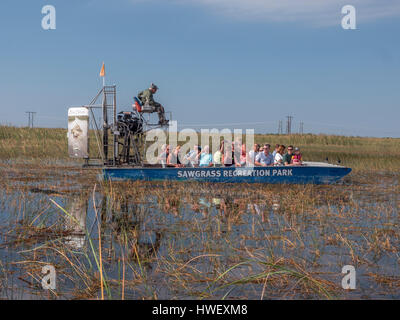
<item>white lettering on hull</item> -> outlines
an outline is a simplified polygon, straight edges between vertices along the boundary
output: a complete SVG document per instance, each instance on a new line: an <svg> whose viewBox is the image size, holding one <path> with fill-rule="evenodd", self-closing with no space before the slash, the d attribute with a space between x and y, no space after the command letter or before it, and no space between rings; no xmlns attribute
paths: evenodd
<svg viewBox="0 0 400 320"><path fill-rule="evenodd" d="M223 176L224 177L238 177L236 176L247 177L282 176L293 176L292 169L268 169L262 170L240 169L233 170L177 170L177 178L214 178Z"/></svg>

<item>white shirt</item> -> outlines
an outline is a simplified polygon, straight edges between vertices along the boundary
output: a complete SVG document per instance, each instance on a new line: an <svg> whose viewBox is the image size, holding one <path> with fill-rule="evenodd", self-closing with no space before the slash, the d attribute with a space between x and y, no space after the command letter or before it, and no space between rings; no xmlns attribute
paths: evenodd
<svg viewBox="0 0 400 320"><path fill-rule="evenodd" d="M274 162L275 165L279 164L283 164L283 157L280 153L276 153L275 157Z"/></svg>
<svg viewBox="0 0 400 320"><path fill-rule="evenodd" d="M186 155L185 159L189 162L191 166L199 164L198 163L198 159L196 159L197 155L197 151L196 150L192 150Z"/></svg>

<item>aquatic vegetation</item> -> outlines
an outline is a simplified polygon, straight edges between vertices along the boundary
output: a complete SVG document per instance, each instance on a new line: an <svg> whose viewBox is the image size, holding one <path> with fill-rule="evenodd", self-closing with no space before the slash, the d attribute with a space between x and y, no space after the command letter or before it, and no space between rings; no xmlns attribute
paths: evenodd
<svg viewBox="0 0 400 320"><path fill-rule="evenodd" d="M79 167L55 164L39 166L27 163L0 166L1 175L5 178L0 182L0 292L2 297L46 299L234 299L329 299L398 297L400 237L398 232L400 199L399 174L361 172L351 175L342 184L328 186L243 185L167 182L97 182L98 170L83 170ZM41 286L41 267L52 264L57 272L57 289L46 291ZM357 271L357 290L344 291L341 286L343 265L353 265Z"/></svg>
<svg viewBox="0 0 400 320"><path fill-rule="evenodd" d="M340 183L328 186L304 185L217 184L178 182L120 182L98 181L99 169L85 169L67 158L65 130L0 127L0 256L0 297L14 299L300 299L399 298L400 258L399 210L400 206L400 160L398 139L388 139L310 135L256 135L256 142L281 143L299 145L306 159L340 161L356 169ZM357 271L357 289L349 291L341 287L343 265L353 265ZM57 273L57 287L53 290L44 290L41 283L44 265L53 265ZM382 159L384 151L392 156Z"/></svg>

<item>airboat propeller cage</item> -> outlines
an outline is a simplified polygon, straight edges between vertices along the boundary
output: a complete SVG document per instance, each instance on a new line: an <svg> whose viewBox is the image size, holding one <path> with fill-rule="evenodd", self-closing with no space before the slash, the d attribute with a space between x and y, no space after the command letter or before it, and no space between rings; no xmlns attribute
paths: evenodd
<svg viewBox="0 0 400 320"><path fill-rule="evenodd" d="M148 110L144 108L139 113L138 107L131 112L120 112L117 117L116 111L117 107L116 98L116 85L103 87L88 105L83 105L79 107L71 107L68 111L68 144L69 156L73 158L81 158L85 159L85 166L119 166L123 165L138 166L143 166L144 163L143 156L146 147L145 134L149 128L160 127L160 124L152 124L143 117L143 113L152 113L156 110ZM97 144L98 154L93 150L93 154L89 155L89 129L92 142ZM135 99L135 102L140 106L140 101Z"/></svg>
<svg viewBox="0 0 400 320"><path fill-rule="evenodd" d="M78 108L69 108L68 113L68 131L67 135L68 139L68 152L70 157L75 158L89 158L89 146L88 142L89 124L89 112L88 108L82 107Z"/></svg>

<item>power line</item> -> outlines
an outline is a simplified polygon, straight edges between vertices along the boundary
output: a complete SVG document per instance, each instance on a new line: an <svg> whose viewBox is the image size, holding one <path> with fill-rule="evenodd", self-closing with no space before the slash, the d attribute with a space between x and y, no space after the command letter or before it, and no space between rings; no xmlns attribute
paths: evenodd
<svg viewBox="0 0 400 320"><path fill-rule="evenodd" d="M239 125L259 125L266 124L275 123L275 121L264 121L260 122L241 122L231 123L227 122L223 123L202 123L204 124L196 123L185 123L177 122L178 126L188 126L199 127L203 126L207 127L212 126L220 126Z"/></svg>
<svg viewBox="0 0 400 320"><path fill-rule="evenodd" d="M278 134L283 134L283 124L282 120L279 120L278 130Z"/></svg>
<svg viewBox="0 0 400 320"><path fill-rule="evenodd" d="M304 132L304 122L300 122L299 130L299 134L303 134Z"/></svg>
<svg viewBox="0 0 400 320"><path fill-rule="evenodd" d="M26 112L28 115L28 126L29 128L33 128L34 126L34 116L36 113L37 112L27 111Z"/></svg>
<svg viewBox="0 0 400 320"><path fill-rule="evenodd" d="M289 136L291 134L292 130L291 131L293 116L290 116L290 115L286 117L287 119L287 123L286 132Z"/></svg>

